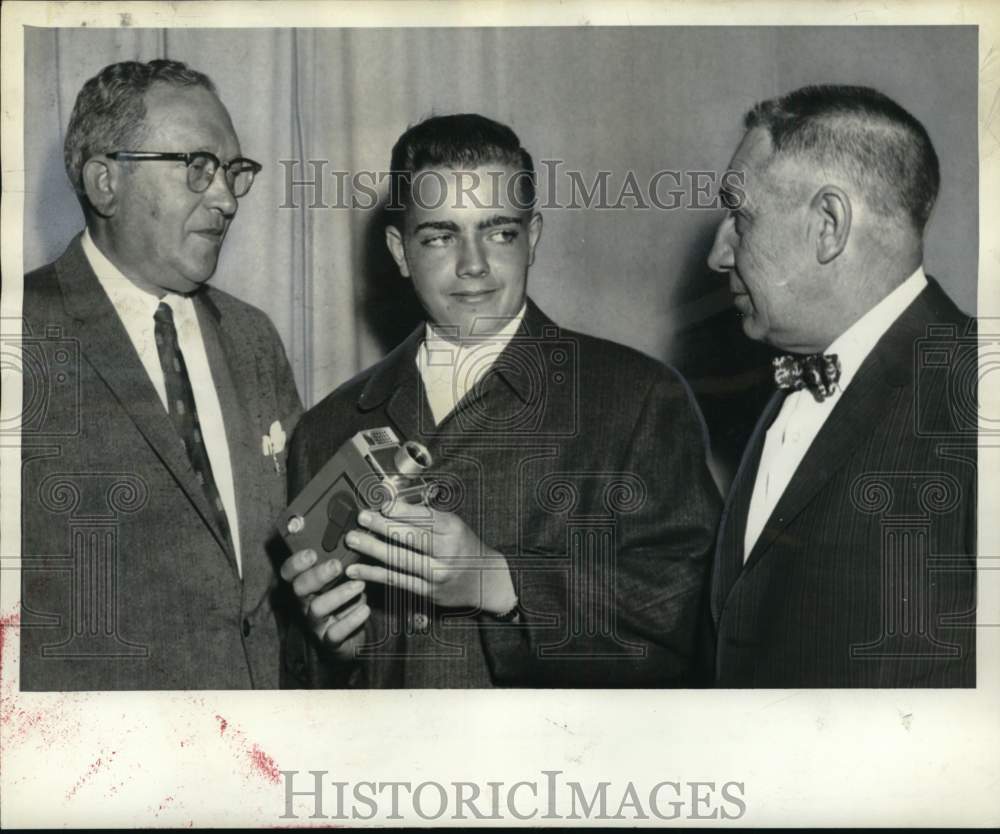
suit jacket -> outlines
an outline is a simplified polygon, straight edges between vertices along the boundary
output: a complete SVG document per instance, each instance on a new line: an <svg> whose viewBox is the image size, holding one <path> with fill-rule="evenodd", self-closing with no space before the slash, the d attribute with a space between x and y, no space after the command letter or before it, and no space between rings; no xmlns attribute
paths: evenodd
<svg viewBox="0 0 1000 834"><path fill-rule="evenodd" d="M440 426L435 427L414 360L424 332L423 324L381 362L346 383L305 414L292 442L289 465L290 493L295 495L348 438L364 429L390 424L402 438L422 441L435 458L429 475L444 491L446 508L458 514L484 542L507 556L521 603L520 623L502 623L472 611L439 610L421 598L368 584L366 591L373 613L366 627L366 644L355 663L335 661L303 645L289 652L301 681L316 686L385 687L593 686L678 685L686 680L692 663L694 630L721 501L706 466L706 431L690 391L676 372L627 347L556 327L530 300L522 326L485 378Z"/></svg>
<svg viewBox="0 0 1000 834"><path fill-rule="evenodd" d="M285 476L262 450L262 438L277 420L289 434L302 409L280 339L265 314L221 291L206 286L195 298L199 322L221 405L232 466L241 544L242 582L230 544L221 533L176 432L116 312L89 265L77 237L58 260L27 275L24 286L24 406L22 436L22 592L21 687L27 690L147 689L226 689L279 686L280 642L275 610L276 573L265 546L285 498Z"/></svg>
<svg viewBox="0 0 1000 834"><path fill-rule="evenodd" d="M793 476L744 565L744 540L748 509L767 428L777 415L783 396L776 394L758 423L728 497L721 524L711 591L711 610L716 633L715 684L725 687L946 687L975 686L976 418L976 341L968 318L952 303L932 278L929 284L882 337L841 396Z"/></svg>

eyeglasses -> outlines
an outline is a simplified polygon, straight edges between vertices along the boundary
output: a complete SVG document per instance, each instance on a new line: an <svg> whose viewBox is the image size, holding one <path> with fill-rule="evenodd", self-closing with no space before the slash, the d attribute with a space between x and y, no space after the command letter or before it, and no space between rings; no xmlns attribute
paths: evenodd
<svg viewBox="0 0 1000 834"><path fill-rule="evenodd" d="M205 151L198 151L189 153L140 151L114 151L104 155L114 160L131 161L183 161L187 167L187 184L191 191L200 194L209 188L219 167L223 169L226 182L234 197L239 198L243 196L251 189L255 175L263 168L260 164L248 158L237 157L224 164L212 153Z"/></svg>

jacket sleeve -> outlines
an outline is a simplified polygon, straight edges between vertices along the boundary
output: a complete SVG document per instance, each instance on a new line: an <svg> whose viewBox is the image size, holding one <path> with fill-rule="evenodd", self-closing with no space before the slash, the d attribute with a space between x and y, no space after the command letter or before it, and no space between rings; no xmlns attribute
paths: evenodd
<svg viewBox="0 0 1000 834"><path fill-rule="evenodd" d="M562 686L689 686L695 666L697 632L721 502L707 464L707 430L688 387L676 373L665 368L646 389L621 460L604 478L597 512L610 508L616 519L613 541L588 539L585 532L564 558L552 561L570 569L518 571L521 611L517 623L483 623L483 643L497 685Z"/></svg>

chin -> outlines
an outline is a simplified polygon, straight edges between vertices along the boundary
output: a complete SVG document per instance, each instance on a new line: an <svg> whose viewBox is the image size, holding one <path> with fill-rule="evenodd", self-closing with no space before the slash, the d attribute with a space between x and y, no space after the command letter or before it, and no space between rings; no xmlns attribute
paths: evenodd
<svg viewBox="0 0 1000 834"><path fill-rule="evenodd" d="M183 278L194 286L199 286L209 281L215 273L217 264L217 259L213 259L210 263L200 263L191 265L191 268L185 270L182 274Z"/></svg>

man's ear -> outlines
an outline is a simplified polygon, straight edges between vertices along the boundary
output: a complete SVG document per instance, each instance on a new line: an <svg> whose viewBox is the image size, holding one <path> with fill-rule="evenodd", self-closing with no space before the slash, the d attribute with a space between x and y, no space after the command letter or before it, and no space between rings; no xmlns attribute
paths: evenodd
<svg viewBox="0 0 1000 834"><path fill-rule="evenodd" d="M405 249L401 233L398 228L392 225L387 225L385 231L386 244L402 275L408 278L410 277L410 273L406 259Z"/></svg>
<svg viewBox="0 0 1000 834"><path fill-rule="evenodd" d="M104 159L92 157L84 164L81 174L83 184L88 201L95 211L103 217L110 217L115 214L117 206L117 188L119 180L119 171L112 166Z"/></svg>
<svg viewBox="0 0 1000 834"><path fill-rule="evenodd" d="M535 256L535 250L541 236L543 223L542 222L542 216L539 212L534 212L529 220L528 227L528 233L529 253L528 266L533 265Z"/></svg>
<svg viewBox="0 0 1000 834"><path fill-rule="evenodd" d="M826 185L817 192L813 199L811 207L818 222L817 259L822 264L827 264L839 256L846 246L850 234L852 221L852 210L850 198L844 190L836 186Z"/></svg>

